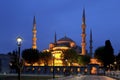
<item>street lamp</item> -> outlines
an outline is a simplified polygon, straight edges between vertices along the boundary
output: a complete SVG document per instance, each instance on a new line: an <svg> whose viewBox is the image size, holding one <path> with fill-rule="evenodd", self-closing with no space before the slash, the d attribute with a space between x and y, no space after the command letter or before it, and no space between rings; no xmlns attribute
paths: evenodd
<svg viewBox="0 0 120 80"><path fill-rule="evenodd" d="M114 68L116 71L116 66L117 62L115 60L114 64Z"/></svg>
<svg viewBox="0 0 120 80"><path fill-rule="evenodd" d="M52 57L53 55L53 80L55 78L54 67L54 61L55 55L53 53Z"/></svg>
<svg viewBox="0 0 120 80"><path fill-rule="evenodd" d="M18 67L18 80L21 80L21 68L20 55L20 51L22 40L22 38L21 37L17 37L17 41L18 51L18 63L17 61Z"/></svg>
<svg viewBox="0 0 120 80"><path fill-rule="evenodd" d="M67 61L69 60L65 59L66 65L67 67L68 65Z"/></svg>

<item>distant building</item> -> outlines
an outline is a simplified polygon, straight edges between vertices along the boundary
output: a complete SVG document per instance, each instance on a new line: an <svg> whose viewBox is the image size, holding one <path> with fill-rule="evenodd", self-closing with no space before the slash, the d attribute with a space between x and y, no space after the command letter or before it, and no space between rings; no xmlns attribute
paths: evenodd
<svg viewBox="0 0 120 80"><path fill-rule="evenodd" d="M9 73L10 71L9 63L10 61L10 56L7 54L0 54L0 73L6 73L4 72Z"/></svg>
<svg viewBox="0 0 120 80"><path fill-rule="evenodd" d="M74 41L70 38L65 35L65 36L57 40L57 36L55 31L54 40L54 42L49 44L49 48L42 51L48 51L52 52L53 55L54 53L54 65L57 66L64 66L63 63L64 63L61 56L63 54L63 50L72 49L74 49L77 53L79 55L87 55L91 56L91 60L90 64L97 64L97 59L93 58L93 54L92 49L93 48L92 43L93 39L92 41L92 30L90 30L90 44L89 49L90 47L90 52L87 52L86 47L87 43L86 42L86 34L87 36L86 31L86 26L85 13L85 9L83 9L82 21L81 30L82 31L81 34L81 44L80 46L75 43L75 41ZM32 47L33 49L37 49L37 44L36 42L37 38L36 34L37 36L36 31L37 33L36 24L35 16L34 15L33 23L33 27L32 31L33 33L32 37L33 35L32 42ZM33 66L41 66L41 64L37 63L33 64ZM53 65L52 61L49 65L48 63L48 66L52 66ZM31 65L26 63L25 63L25 65ZM42 64L43 67L45 65L43 64Z"/></svg>

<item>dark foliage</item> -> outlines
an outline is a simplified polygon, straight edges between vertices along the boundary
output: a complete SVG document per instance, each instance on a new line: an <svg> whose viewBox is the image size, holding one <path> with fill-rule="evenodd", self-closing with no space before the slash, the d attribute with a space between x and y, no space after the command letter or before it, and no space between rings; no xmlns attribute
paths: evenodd
<svg viewBox="0 0 120 80"><path fill-rule="evenodd" d="M94 57L98 59L100 62L104 63L103 59L104 57L104 46L100 46L102 47L98 47L95 51Z"/></svg>
<svg viewBox="0 0 120 80"><path fill-rule="evenodd" d="M33 64L39 60L39 51L37 49L33 49L29 48L31 49L26 49L22 51L22 57L27 63L32 64Z"/></svg>
<svg viewBox="0 0 120 80"><path fill-rule="evenodd" d="M104 51L105 55L104 53L104 60L103 58L104 62L104 65L105 67L110 64L113 64L115 59L114 55L114 51L111 44L110 40L106 40L105 45Z"/></svg>
<svg viewBox="0 0 120 80"><path fill-rule="evenodd" d="M117 67L119 71L120 69L120 52L119 52L115 59L117 63Z"/></svg>
<svg viewBox="0 0 120 80"><path fill-rule="evenodd" d="M48 63L51 62L52 58L52 56L51 52L43 51L45 52L41 52L40 55L40 61L44 63L45 66L48 66Z"/></svg>
<svg viewBox="0 0 120 80"><path fill-rule="evenodd" d="M106 40L105 42L105 46L100 47L95 50L95 56L94 54L95 58L96 58L102 62L103 63L104 67L107 67L107 65L113 64L113 63L115 59L114 55L114 51L111 44L110 40Z"/></svg>
<svg viewBox="0 0 120 80"><path fill-rule="evenodd" d="M78 59L78 64L82 65L83 66L84 66L90 63L90 56L86 55L79 55L77 59Z"/></svg>
<svg viewBox="0 0 120 80"><path fill-rule="evenodd" d="M73 49L67 49L69 50L64 50L63 53L62 57L64 61L67 60L70 64L71 66L73 62L77 62L77 52Z"/></svg>
<svg viewBox="0 0 120 80"><path fill-rule="evenodd" d="M120 62L120 51L116 57L116 61L119 62Z"/></svg>

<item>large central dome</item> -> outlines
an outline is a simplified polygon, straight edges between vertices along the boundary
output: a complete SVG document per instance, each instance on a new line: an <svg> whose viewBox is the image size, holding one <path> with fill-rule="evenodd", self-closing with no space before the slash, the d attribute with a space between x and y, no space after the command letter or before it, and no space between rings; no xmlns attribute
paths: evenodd
<svg viewBox="0 0 120 80"><path fill-rule="evenodd" d="M57 42L57 46L62 46L71 47L75 47L76 45L76 43L70 38L66 36L64 36L64 37L59 39Z"/></svg>
<svg viewBox="0 0 120 80"><path fill-rule="evenodd" d="M72 39L66 36L64 36L64 37L58 40L58 42L61 41L72 42L74 42Z"/></svg>

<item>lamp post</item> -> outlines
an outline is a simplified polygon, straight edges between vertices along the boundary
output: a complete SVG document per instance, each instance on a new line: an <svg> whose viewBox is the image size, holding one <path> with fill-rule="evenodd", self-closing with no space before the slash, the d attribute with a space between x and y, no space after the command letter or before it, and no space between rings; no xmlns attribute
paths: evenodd
<svg viewBox="0 0 120 80"><path fill-rule="evenodd" d="M18 80L21 80L21 68L20 55L20 51L22 40L22 38L21 37L17 37L17 41L18 51L18 63L17 61L18 67Z"/></svg>
<svg viewBox="0 0 120 80"><path fill-rule="evenodd" d="M67 67L68 65L67 61L69 60L65 59L66 65Z"/></svg>
<svg viewBox="0 0 120 80"><path fill-rule="evenodd" d="M52 57L53 55L53 80L55 78L54 67L54 61L55 55L53 53Z"/></svg>
<svg viewBox="0 0 120 80"><path fill-rule="evenodd" d="M114 70L116 70L116 66L117 62L115 60L114 65Z"/></svg>

